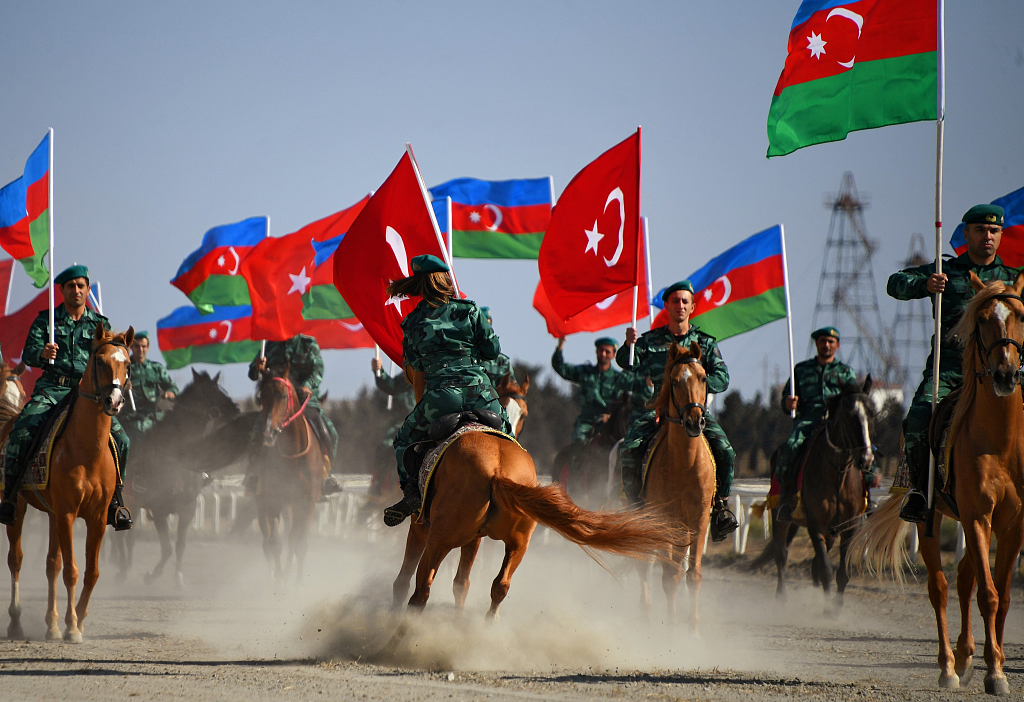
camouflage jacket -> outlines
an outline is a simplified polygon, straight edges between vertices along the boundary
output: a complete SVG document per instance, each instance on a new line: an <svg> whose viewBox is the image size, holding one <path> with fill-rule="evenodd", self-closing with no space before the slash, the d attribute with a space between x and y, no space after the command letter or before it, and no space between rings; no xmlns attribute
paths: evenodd
<svg viewBox="0 0 1024 702"><path fill-rule="evenodd" d="M701 364L706 372L708 393L720 394L729 388L729 374L728 369L721 355L715 338L699 330L695 325L691 324L687 332L677 337L672 334L667 326L658 328L644 333L637 339L633 366L629 366L629 346L624 344L617 352L616 361L625 370L635 370L642 377L650 377L653 382L653 394L657 396L663 384L668 351L674 341L678 342L681 347L688 348L692 341L697 341L702 353Z"/></svg>
<svg viewBox="0 0 1024 702"><path fill-rule="evenodd" d="M84 373L91 353L91 347L97 323L107 330L111 328L107 318L87 308L79 320L72 319L63 303L55 309L54 316L55 341L58 347L55 362L51 365L41 357L42 351L49 338L48 310L41 311L31 325L23 352L23 361L30 366L43 368L45 374L52 372L71 378L76 384Z"/></svg>
<svg viewBox="0 0 1024 702"><path fill-rule="evenodd" d="M424 373L427 390L432 390L450 387L465 387L491 383L482 365L482 361L497 359L500 353L500 344L497 336L473 300L453 300L434 308L422 300L402 322L404 335L403 346L404 364Z"/></svg>
<svg viewBox="0 0 1024 702"><path fill-rule="evenodd" d="M943 337L941 344L941 366L959 372L962 364L960 349L956 342L944 337L960 319L974 293L970 280L970 272L974 271L983 282L999 279L1006 283L1013 283L1016 279L1019 269L1006 266L997 255L991 264L983 265L975 264L966 253L955 258L946 260L943 264L943 272L948 279L942 298L941 320ZM927 280L936 270L934 262L892 273L887 282L887 294L898 300L910 300L931 297L934 317L934 297L927 289ZM930 353L926 368L932 368L932 357ZM934 337L931 341L931 350L933 355L935 342Z"/></svg>
<svg viewBox="0 0 1024 702"><path fill-rule="evenodd" d="M503 354L499 354L498 358L490 360L483 360L479 363L490 379L493 386L497 387L502 377L507 374L514 377L514 372L509 358Z"/></svg>
<svg viewBox="0 0 1024 702"><path fill-rule="evenodd" d="M851 367L836 359L822 367L815 357L796 364L794 371L796 391L791 393L791 379L787 381L782 397L782 411L788 412L785 406L786 397L792 394L798 398L796 413L796 420L821 420L825 414L827 400L840 393L844 384L857 383L856 374Z"/></svg>
<svg viewBox="0 0 1024 702"><path fill-rule="evenodd" d="M635 369L622 372L628 386L626 389L631 393L631 411L630 416L634 418L649 411L648 404L653 397L653 387L648 381L648 376L642 375Z"/></svg>
<svg viewBox="0 0 1024 702"><path fill-rule="evenodd" d="M269 341L266 346L267 368L282 368L289 363L289 376L295 386L307 388L311 394L311 401L317 398L324 370L320 349L316 340L312 337L301 334L285 341ZM259 377L256 368L258 357L250 364L248 376L253 381Z"/></svg>
<svg viewBox="0 0 1024 702"><path fill-rule="evenodd" d="M141 363L132 361L131 368L131 380L134 398L138 412L154 412L156 401L169 391L177 395L179 391L178 387L170 377L165 367L157 361L147 360Z"/></svg>
<svg viewBox="0 0 1024 702"><path fill-rule="evenodd" d="M586 419L596 418L607 413L609 404L617 399L622 392L629 389L630 379L612 368L602 372L597 366L590 363L574 365L565 363L562 350L556 348L551 361L553 370L563 378L579 386L581 410L580 417Z"/></svg>
<svg viewBox="0 0 1024 702"><path fill-rule="evenodd" d="M393 377L388 375L381 369L374 374L375 384L380 391L397 399L399 403L404 404L406 416L414 408L416 403L415 396L415 390L409 383L405 377L404 373L400 373Z"/></svg>

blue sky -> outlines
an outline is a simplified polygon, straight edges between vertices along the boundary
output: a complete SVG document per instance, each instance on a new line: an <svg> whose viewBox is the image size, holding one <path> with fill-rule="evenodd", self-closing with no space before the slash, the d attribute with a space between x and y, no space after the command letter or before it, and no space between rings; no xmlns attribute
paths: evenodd
<svg viewBox="0 0 1024 702"><path fill-rule="evenodd" d="M103 282L106 311L116 326L154 329L156 320L188 300L167 282L208 228L254 215L270 215L274 234L282 235L353 203L382 182L411 141L428 186L459 176L499 179L553 175L557 193L588 161L644 125L643 208L651 223L655 289L685 276L730 245L777 222L786 225L798 360L804 358L830 213L821 203L849 169L871 200L866 226L881 245L873 261L884 321L892 320L896 304L884 297L884 281L905 256L911 232L933 233L935 124L901 124L767 161L765 126L771 95L785 58L786 38L799 2L561 2L480 3L60 2L6 3L0 6L0 81L6 109L0 113L0 181L13 180L48 127L55 127L55 212L57 269L78 260ZM968 207L1024 186L1024 2L978 1L947 6L947 105L944 220L954 224ZM555 345L530 303L538 275L535 262L456 260L461 283L472 298L491 306L503 347L512 357L545 364ZM788 364L783 321L722 343L735 387L749 396ZM325 386L334 398L350 395L369 380L370 351L328 351ZM569 360L588 360L596 334L571 337L566 350ZM252 390L241 366L227 366L224 378L235 396ZM28 279L21 273L15 282L14 305L32 297Z"/></svg>

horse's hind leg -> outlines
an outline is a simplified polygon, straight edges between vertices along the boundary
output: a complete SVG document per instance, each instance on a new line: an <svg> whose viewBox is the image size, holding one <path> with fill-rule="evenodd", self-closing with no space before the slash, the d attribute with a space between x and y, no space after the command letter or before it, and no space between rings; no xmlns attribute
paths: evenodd
<svg viewBox="0 0 1024 702"><path fill-rule="evenodd" d="M505 542L505 554L502 565L497 576L492 583L491 592L491 605L486 615L487 619L493 621L498 619L498 608L508 594L512 577L526 553L534 527L536 523L523 520L512 528Z"/></svg>
<svg viewBox="0 0 1024 702"><path fill-rule="evenodd" d="M193 508L188 515L179 514L174 552L175 558L175 581L178 588L184 588L183 567L183 558L186 547L187 535L195 516L195 501L192 502Z"/></svg>
<svg viewBox="0 0 1024 702"><path fill-rule="evenodd" d="M419 561L416 578L416 587L408 604L409 608L421 611L425 606L430 594L430 590L438 568L451 549L449 546L433 543L429 540Z"/></svg>
<svg viewBox="0 0 1024 702"><path fill-rule="evenodd" d="M838 616L842 609L844 604L844 595L846 587L849 581L848 564L848 556L849 542L852 537L853 533L852 529L847 529L840 533L840 555L839 566L835 576L836 580L837 589L833 605L833 615Z"/></svg>
<svg viewBox="0 0 1024 702"><path fill-rule="evenodd" d="M1002 676L1002 666L1005 661L1005 651L1003 647L1005 621L1009 609L1011 584L1014 565L1024 543L1024 534L1018 521L1016 527L1011 531L998 534L998 544L992 581L998 598L994 619L994 630L996 650L994 654L1001 677L992 676L991 670L985 681L985 689L987 693L1000 695L1008 694L1009 688L1005 676Z"/></svg>
<svg viewBox="0 0 1024 702"><path fill-rule="evenodd" d="M161 575L167 562L173 553L169 532L169 514L165 512L156 512L151 512L156 530L159 538L161 550L161 555L159 561L152 571L144 576L144 580L146 584L150 584ZM179 517L179 525L181 518Z"/></svg>
<svg viewBox="0 0 1024 702"><path fill-rule="evenodd" d="M8 563L11 575L11 599L9 607L10 621L7 634L9 639L21 639L25 637L21 623L20 587L20 572L23 561L23 551L21 541L25 509L25 503L19 500L15 523L7 528L7 533L9 544Z"/></svg>
<svg viewBox="0 0 1024 702"><path fill-rule="evenodd" d="M683 560L686 555L689 545L676 544L668 555L670 561L662 564L662 585L666 597L667 617L671 624L678 624L678 618L676 608L676 600L678 588L683 575Z"/></svg>
<svg viewBox="0 0 1024 702"><path fill-rule="evenodd" d="M403 562L400 571L393 584L393 605L395 609L399 608L406 600L411 581L424 550L429 532L429 526L412 521L409 529Z"/></svg>
<svg viewBox="0 0 1024 702"><path fill-rule="evenodd" d="M73 528L74 516L69 513L63 513L56 518L56 527L63 563L63 580L67 593L67 608L65 618L66 629L64 635L64 640L70 643L81 643L82 635L78 628L78 619L75 607L75 593L78 577L78 569L75 559L73 548Z"/></svg>
<svg viewBox="0 0 1024 702"><path fill-rule="evenodd" d="M933 527L935 536L926 539L924 525L918 525L919 541L919 551L928 571L928 586L929 598L935 612L939 648L937 660L940 670L938 684L940 688L959 689L959 678L954 669L954 658L948 635L948 625L946 612L948 596L948 584L942 569L938 536L942 517L941 514L936 513Z"/></svg>
<svg viewBox="0 0 1024 702"><path fill-rule="evenodd" d="M48 582L48 595L47 610L45 621L47 625L46 640L61 640L61 633L59 629L59 613L57 607L57 580L61 570L62 560L55 519L51 514L49 520L49 543L46 561L46 571Z"/></svg>
<svg viewBox="0 0 1024 702"><path fill-rule="evenodd" d="M106 526L104 514L88 524L85 548L86 563L83 581L83 588L76 607L76 612L78 623L78 631L80 635L84 634L84 620L88 614L88 607L93 590L99 578L99 564L101 544L103 539Z"/></svg>
<svg viewBox="0 0 1024 702"><path fill-rule="evenodd" d="M971 620L971 613L972 600L975 588L975 576L973 563L969 554L965 554L958 565L957 590L961 614L961 630L954 653L954 669L960 680L960 686L966 685L974 675L973 656L975 649L975 642L972 631Z"/></svg>
<svg viewBox="0 0 1024 702"><path fill-rule="evenodd" d="M470 574L475 560L481 544L481 538L478 537L473 541L463 546L461 550L460 559L455 578L453 582L453 591L456 605L461 611L464 607L468 593L470 582Z"/></svg>
<svg viewBox="0 0 1024 702"><path fill-rule="evenodd" d="M650 594L649 579L651 567L650 563L645 561L635 560L635 567L640 579L641 589L641 593L639 605L641 619L645 622L649 622L652 604Z"/></svg>

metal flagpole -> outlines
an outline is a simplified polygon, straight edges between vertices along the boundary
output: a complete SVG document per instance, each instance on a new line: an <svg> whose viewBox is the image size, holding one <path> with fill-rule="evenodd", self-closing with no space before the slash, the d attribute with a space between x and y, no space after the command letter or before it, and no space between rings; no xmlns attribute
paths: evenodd
<svg viewBox="0 0 1024 702"><path fill-rule="evenodd" d="M407 151L423 197L423 201L431 221L440 247L446 263L449 267L451 280L457 296L461 297L461 295L455 274L451 255L441 235L437 221L432 208L428 193L426 189L410 144L407 141L406 145Z"/></svg>
<svg viewBox="0 0 1024 702"><path fill-rule="evenodd" d="M447 235L447 247L451 258L454 258L453 239L452 204L452 198L448 195L446 198Z"/></svg>
<svg viewBox="0 0 1024 702"><path fill-rule="evenodd" d="M649 315L650 325L653 327L655 316L651 302L653 301L653 290L650 248L649 227L649 219L643 216L643 229L645 248L645 254L647 281L647 288Z"/></svg>
<svg viewBox="0 0 1024 702"><path fill-rule="evenodd" d="M55 316L54 277L54 214L53 191L53 127L48 129L49 160L48 183L48 213L49 247L48 255L49 261L49 282L48 286L49 312L48 318L49 326L49 344L55 344ZM50 359L48 364L53 365L56 360Z"/></svg>
<svg viewBox="0 0 1024 702"><path fill-rule="evenodd" d="M13 287L13 282L16 260L12 258L11 261L11 268L8 283L8 288L3 313L5 317L9 313L10 298Z"/></svg>
<svg viewBox="0 0 1024 702"><path fill-rule="evenodd" d="M266 357L266 346L267 342L265 339L261 341L260 358L265 359ZM270 236L270 219L269 214L266 218L266 237L269 238Z"/></svg>
<svg viewBox="0 0 1024 702"><path fill-rule="evenodd" d="M782 258L786 313L788 341L789 354L790 386L791 394L795 392L795 359L792 326L790 291L784 229L784 225L780 224L779 227L780 231ZM795 409L790 411L791 418L795 418Z"/></svg>
<svg viewBox="0 0 1024 702"><path fill-rule="evenodd" d="M387 410L391 411L393 407L393 396L388 394L387 403ZM389 359L390 360L389 377L393 377L394 375L395 365L394 361ZM379 353L378 356L379 359Z"/></svg>
<svg viewBox="0 0 1024 702"><path fill-rule="evenodd" d="M638 163L637 176L637 228L638 238L642 236L641 199L641 157L642 153L641 144L641 126L638 125L637 133L638 141L638 154L637 159ZM637 317L636 308L638 299L639 255L639 245L637 248L634 269L633 301L631 314L632 318L631 326L635 334ZM631 368L634 364L635 352L635 343L629 344L629 354L628 361Z"/></svg>
<svg viewBox="0 0 1024 702"><path fill-rule="evenodd" d="M944 112L944 0L937 1L937 103L936 148L935 213L935 273L942 275L942 191ZM933 367L931 410L933 415L936 407L939 382L940 357L942 293L938 291L934 297ZM930 450L927 502L930 516L926 524L926 537L932 537L934 501L935 463L934 456Z"/></svg>

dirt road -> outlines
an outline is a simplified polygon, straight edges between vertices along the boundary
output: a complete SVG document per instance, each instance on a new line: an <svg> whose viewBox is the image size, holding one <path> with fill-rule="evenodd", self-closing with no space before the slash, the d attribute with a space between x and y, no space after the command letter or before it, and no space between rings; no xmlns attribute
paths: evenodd
<svg viewBox="0 0 1024 702"><path fill-rule="evenodd" d="M713 548L701 593L702 638L693 638L686 628L666 625L659 576L652 577L656 616L646 625L638 619L638 577L625 569L617 580L565 542L536 540L514 580L499 623L484 625L489 586L501 559L497 544L485 546L478 561L465 616L451 606L451 570L442 570L425 613L411 622L410 631L391 656L376 656L398 626L399 617L389 611L392 579L398 568L404 528L375 542L318 538L312 546L309 570L299 584L277 589L269 583L257 535L239 541L213 537L194 539L185 558L186 589L178 590L171 574L147 587L141 576L156 561L157 545L145 527L135 548L135 568L124 583L115 582L113 564L106 562L80 645L44 642L45 581L41 534L29 534L23 579L24 624L28 641L0 641L0 681L5 699L96 699L297 700L328 698L405 700L642 699L928 699L953 696L936 690L934 623L922 583L900 588L855 579L839 619L823 616L823 600L799 565L788 602L775 602L773 573L746 574L724 546ZM1013 695L1020 696L1024 687L1024 612L1018 587L1007 627L1007 670ZM982 695L981 673L970 684L965 694ZM954 598L950 613L951 627L960 625ZM747 561L763 546L752 537ZM797 562L810 555L798 549Z"/></svg>

